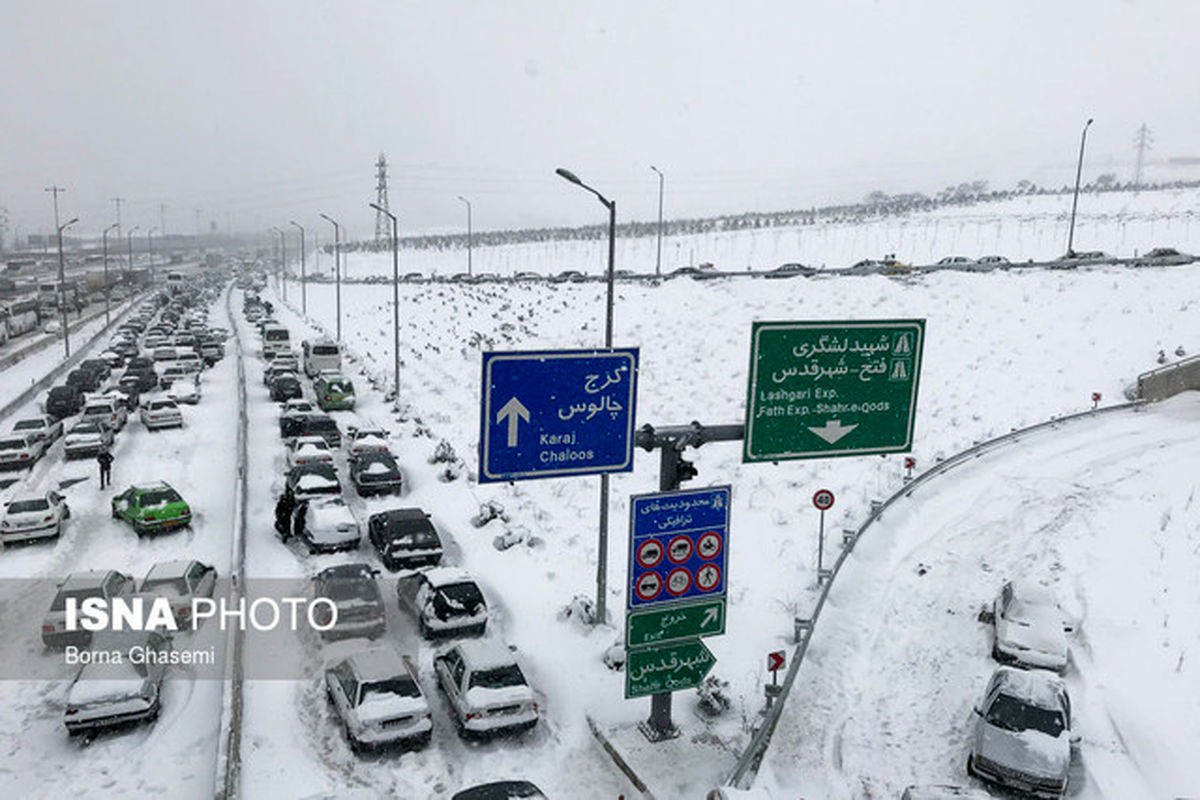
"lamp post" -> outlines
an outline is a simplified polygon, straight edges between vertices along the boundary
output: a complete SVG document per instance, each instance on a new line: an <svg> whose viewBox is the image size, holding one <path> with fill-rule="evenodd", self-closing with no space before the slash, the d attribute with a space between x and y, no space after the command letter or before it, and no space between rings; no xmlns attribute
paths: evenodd
<svg viewBox="0 0 1200 800"><path fill-rule="evenodd" d="M139 229L139 226L135 225L128 229L126 233L127 237L128 253L129 270L131 277L133 272L133 257L132 238L135 231Z"/></svg>
<svg viewBox="0 0 1200 800"><path fill-rule="evenodd" d="M1073 255L1073 237L1075 226L1077 204L1080 188L1082 165L1087 132L1089 127L1093 123L1093 119L1089 118L1086 123L1082 132L1077 167L1077 171L1069 229L1069 233L1067 253L1068 256Z"/></svg>
<svg viewBox="0 0 1200 800"><path fill-rule="evenodd" d="M468 276L472 276L472 207L470 201L459 195L458 199L466 205L467 211L467 233L468 255Z"/></svg>
<svg viewBox="0 0 1200 800"><path fill-rule="evenodd" d="M280 252L280 241L275 237L281 233L278 227L270 225L269 230L272 236L273 261L277 264L275 270L278 284L279 279L281 259Z"/></svg>
<svg viewBox="0 0 1200 800"><path fill-rule="evenodd" d="M65 352L65 357L69 358L70 354L68 317L67 312L65 278L65 272L63 248L63 231L68 227L78 221L76 217L57 227L58 265L58 301L60 310Z"/></svg>
<svg viewBox="0 0 1200 800"><path fill-rule="evenodd" d="M110 323L110 289L108 271L108 251L107 238L109 232L119 228L119 223L114 223L102 232L103 258L103 270L106 326Z"/></svg>
<svg viewBox="0 0 1200 800"><path fill-rule="evenodd" d="M656 277L661 277L661 257L663 230L663 202L664 176L662 172L656 167L652 165L650 167L658 176L659 189L658 202L658 220L657 243L656 266Z"/></svg>
<svg viewBox="0 0 1200 800"><path fill-rule="evenodd" d="M286 232L280 228L276 228L280 238L280 278L282 289L282 299L286 304L287 300L287 270L286 247Z"/></svg>
<svg viewBox="0 0 1200 800"><path fill-rule="evenodd" d="M556 174L568 181L594 194L609 211L609 242L607 276L606 320L605 329L605 348L611 348L612 344L615 237L616 203L609 200L593 188L585 184L573 173L563 168L557 168ZM606 577L607 567L609 476L607 473L601 473L601 480L597 578L596 624L604 624L606 620Z"/></svg>
<svg viewBox="0 0 1200 800"><path fill-rule="evenodd" d="M301 275L300 279L301 285L302 314L307 315L306 290L306 258L305 229L293 220L289 220L289 223L299 229L300 233L301 267Z"/></svg>
<svg viewBox="0 0 1200 800"><path fill-rule="evenodd" d="M151 284L153 288L157 283L156 278L152 237L154 231L158 229L156 225L147 231L148 249L149 265Z"/></svg>
<svg viewBox="0 0 1200 800"><path fill-rule="evenodd" d="M341 283L340 276L340 232L341 228L340 224L324 213L319 213L321 217L333 225L335 233L335 245L334 249L335 259L335 294L336 316L336 337L338 342L341 343L341 311L340 288Z"/></svg>
<svg viewBox="0 0 1200 800"><path fill-rule="evenodd" d="M399 348L399 315L398 284L399 280L398 265L398 219L393 213L375 203L369 203L370 207L387 216L391 220L392 234L393 276L393 333L394 371L393 400L394 408L399 406L399 369L400 365Z"/></svg>

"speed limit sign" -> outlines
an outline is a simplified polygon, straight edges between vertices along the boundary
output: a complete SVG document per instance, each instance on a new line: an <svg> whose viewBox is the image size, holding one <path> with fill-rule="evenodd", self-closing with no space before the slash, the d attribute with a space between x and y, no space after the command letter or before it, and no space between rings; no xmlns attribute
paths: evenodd
<svg viewBox="0 0 1200 800"><path fill-rule="evenodd" d="M813 496L813 504L819 510L824 511L832 507L834 503L834 495L830 490L822 489L816 492Z"/></svg>

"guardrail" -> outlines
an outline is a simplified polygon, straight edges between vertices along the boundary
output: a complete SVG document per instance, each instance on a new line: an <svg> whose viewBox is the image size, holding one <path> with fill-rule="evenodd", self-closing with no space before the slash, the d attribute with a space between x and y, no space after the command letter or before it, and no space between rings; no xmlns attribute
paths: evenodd
<svg viewBox="0 0 1200 800"><path fill-rule="evenodd" d="M805 657L812 634L828 596L843 565L853 551L858 540L893 504L912 495L917 488L954 468L1007 444L1013 443L1028 435L1056 428L1062 424L1143 406L1143 401L1135 401L1056 418L982 442L939 462L907 483L883 502L872 502L870 514L854 533L843 541L843 547L822 587L810 618L796 620L797 644L793 652L790 665L777 698L766 714L761 724L724 784L741 790L750 788Z"/></svg>
<svg viewBox="0 0 1200 800"><path fill-rule="evenodd" d="M1136 390L1136 399L1153 402L1165 399L1186 390L1200 389L1200 356L1194 356L1140 374L1137 379Z"/></svg>

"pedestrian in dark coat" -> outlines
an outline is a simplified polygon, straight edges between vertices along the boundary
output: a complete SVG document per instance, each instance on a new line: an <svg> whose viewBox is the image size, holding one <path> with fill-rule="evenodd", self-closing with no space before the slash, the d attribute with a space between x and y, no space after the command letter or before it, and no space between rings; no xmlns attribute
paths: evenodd
<svg viewBox="0 0 1200 800"><path fill-rule="evenodd" d="M104 489L111 485L111 467L114 459L110 451L106 448L101 450L96 457L99 466L100 488Z"/></svg>

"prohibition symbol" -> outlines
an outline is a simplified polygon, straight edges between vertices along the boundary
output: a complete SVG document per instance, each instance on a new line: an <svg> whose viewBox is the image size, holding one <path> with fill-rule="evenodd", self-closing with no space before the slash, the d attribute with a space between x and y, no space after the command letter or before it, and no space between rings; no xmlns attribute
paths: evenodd
<svg viewBox="0 0 1200 800"><path fill-rule="evenodd" d="M682 563L686 561L691 557L693 547L691 539L686 536L676 536L670 542L668 546L668 556L673 563Z"/></svg>
<svg viewBox="0 0 1200 800"><path fill-rule="evenodd" d="M669 593L676 596L681 595L687 591L691 584L691 574L687 569L680 567L670 572L667 578L667 588Z"/></svg>
<svg viewBox="0 0 1200 800"><path fill-rule="evenodd" d="M639 565L645 568L652 568L656 566L661 562L664 555L664 551L661 543L653 539L644 542L638 547L636 557Z"/></svg>
<svg viewBox="0 0 1200 800"><path fill-rule="evenodd" d="M713 531L702 534L699 538L697 544L697 550L700 557L704 559L710 559L714 558L721 552L722 546L722 538L719 533Z"/></svg>
<svg viewBox="0 0 1200 800"><path fill-rule="evenodd" d="M696 577L696 587L702 591L709 591L716 587L719 583L721 578L721 570L716 564L706 564L698 570Z"/></svg>
<svg viewBox="0 0 1200 800"><path fill-rule="evenodd" d="M814 493L812 501L815 507L820 510L824 511L832 507L834 503L834 495L830 490L822 489Z"/></svg>
<svg viewBox="0 0 1200 800"><path fill-rule="evenodd" d="M659 594L662 588L662 581L657 573L646 573L639 577L635 584L635 591L639 599L643 601L647 601L651 600Z"/></svg>

